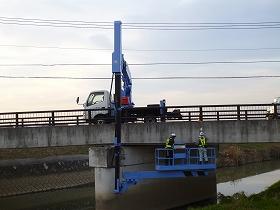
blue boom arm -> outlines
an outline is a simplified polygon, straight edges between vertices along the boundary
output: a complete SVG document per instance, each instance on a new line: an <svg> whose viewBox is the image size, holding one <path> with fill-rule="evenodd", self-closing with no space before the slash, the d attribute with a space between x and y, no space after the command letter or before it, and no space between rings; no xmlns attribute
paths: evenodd
<svg viewBox="0 0 280 210"><path fill-rule="evenodd" d="M123 97L127 97L128 101L129 102L125 105L133 108L134 104L132 100L132 80L131 75L127 62L126 62L123 57L122 64L122 78L123 84L121 96Z"/></svg>

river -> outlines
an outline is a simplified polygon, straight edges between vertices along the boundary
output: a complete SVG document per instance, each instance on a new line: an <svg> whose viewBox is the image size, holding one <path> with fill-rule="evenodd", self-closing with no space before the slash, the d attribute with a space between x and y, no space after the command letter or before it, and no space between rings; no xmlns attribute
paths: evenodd
<svg viewBox="0 0 280 210"><path fill-rule="evenodd" d="M0 199L0 210L17 210L21 209L38 210L88 210L86 209L94 210L94 186L89 186L85 187L82 187L60 190L38 193L9 197ZM217 172L217 191L225 195L231 195L237 192L244 191L248 195L262 191L272 184L280 179L280 161L266 161L268 162L257 163L244 166L218 169Z"/></svg>

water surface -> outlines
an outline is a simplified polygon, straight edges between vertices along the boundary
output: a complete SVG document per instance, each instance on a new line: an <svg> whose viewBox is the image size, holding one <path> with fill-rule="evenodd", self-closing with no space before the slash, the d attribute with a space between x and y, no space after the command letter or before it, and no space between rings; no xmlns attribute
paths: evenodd
<svg viewBox="0 0 280 210"><path fill-rule="evenodd" d="M0 210L51 210L94 210L94 186L89 186L87 187L80 187L69 189L59 190L16 196L5 198L0 198ZM257 163L239 167L235 167L219 169L217 171L217 191L222 193L225 195L231 195L237 192L244 191L248 195L253 193L257 193L264 190L269 186L280 179L280 161L266 161L268 162Z"/></svg>

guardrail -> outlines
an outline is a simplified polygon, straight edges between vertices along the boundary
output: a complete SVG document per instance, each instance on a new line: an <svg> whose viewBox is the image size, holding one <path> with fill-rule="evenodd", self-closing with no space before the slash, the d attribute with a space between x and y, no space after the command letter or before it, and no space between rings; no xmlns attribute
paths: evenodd
<svg viewBox="0 0 280 210"><path fill-rule="evenodd" d="M89 110L81 109L76 110L60 110L40 111L20 112L16 112L0 113L0 127L40 127L47 126L78 125L92 124L96 122L87 119L91 119L92 112L111 111L110 109L94 109Z"/></svg>
<svg viewBox="0 0 280 210"><path fill-rule="evenodd" d="M145 107L138 107L131 109L124 109L122 117L122 122L135 122L178 121L209 121L232 120L262 120L280 118L280 104L239 104L237 105L212 105L190 106L168 106L163 109L156 107L149 108ZM114 117L110 117L103 115L100 117L90 120L95 113L110 112L114 112L113 109L78 109L76 110L58 110L42 111L20 112L0 113L0 127L41 127L39 126L83 125L103 123L109 123L114 121ZM125 113L130 113L135 111L136 109L138 114L132 115L134 114L125 115ZM149 112L145 112L145 110L149 109L151 110ZM268 110L274 111L269 113Z"/></svg>
<svg viewBox="0 0 280 210"><path fill-rule="evenodd" d="M182 116L182 120L193 121L207 121L212 120L216 121L223 120L249 120L275 118L279 117L280 108L280 104L240 104L236 105L214 105L192 106L171 106L167 107L169 112L173 110L179 109ZM273 113L270 113L272 109Z"/></svg>

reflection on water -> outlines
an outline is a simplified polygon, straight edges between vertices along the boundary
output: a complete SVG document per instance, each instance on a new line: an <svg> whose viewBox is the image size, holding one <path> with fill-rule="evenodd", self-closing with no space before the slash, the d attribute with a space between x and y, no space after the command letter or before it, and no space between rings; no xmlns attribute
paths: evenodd
<svg viewBox="0 0 280 210"><path fill-rule="evenodd" d="M256 194L264 190L271 185L276 182L280 180L280 161L270 161L268 162L259 163L255 164L252 164L240 167L234 168L221 169L217 171L217 182L220 184L217 184L217 191L225 195L232 195L238 192L244 191L246 195Z"/></svg>
<svg viewBox="0 0 280 210"><path fill-rule="evenodd" d="M0 209L3 210L62 210L94 210L94 206L95 202L94 197L94 186L84 187L68 189L52 191L48 192L37 193L3 198L0 199Z"/></svg>
<svg viewBox="0 0 280 210"><path fill-rule="evenodd" d="M234 194L235 193L243 191L247 195L255 194L261 192L274 183L280 180L280 170L276 170L274 171L265 173L257 175L244 178L239 180L222 183L217 184L217 192L219 192L225 195L229 195L230 196Z"/></svg>
<svg viewBox="0 0 280 210"><path fill-rule="evenodd" d="M0 198L0 210L39 210L94 210L94 186L86 186L88 187L83 187L68 189L24 195L5 198ZM219 183L217 186L217 191L222 193L225 195L231 195L236 192L243 191L247 194L258 193L280 179L280 161L271 161L238 167L226 168L217 170L217 182Z"/></svg>
<svg viewBox="0 0 280 210"><path fill-rule="evenodd" d="M217 183L220 183L230 181L238 180L245 177L252 176L263 173L269 172L275 170L280 169L280 161L278 160L276 161L267 161L259 163L254 163L242 166L236 167L221 168L217 169L216 175L217 179Z"/></svg>

